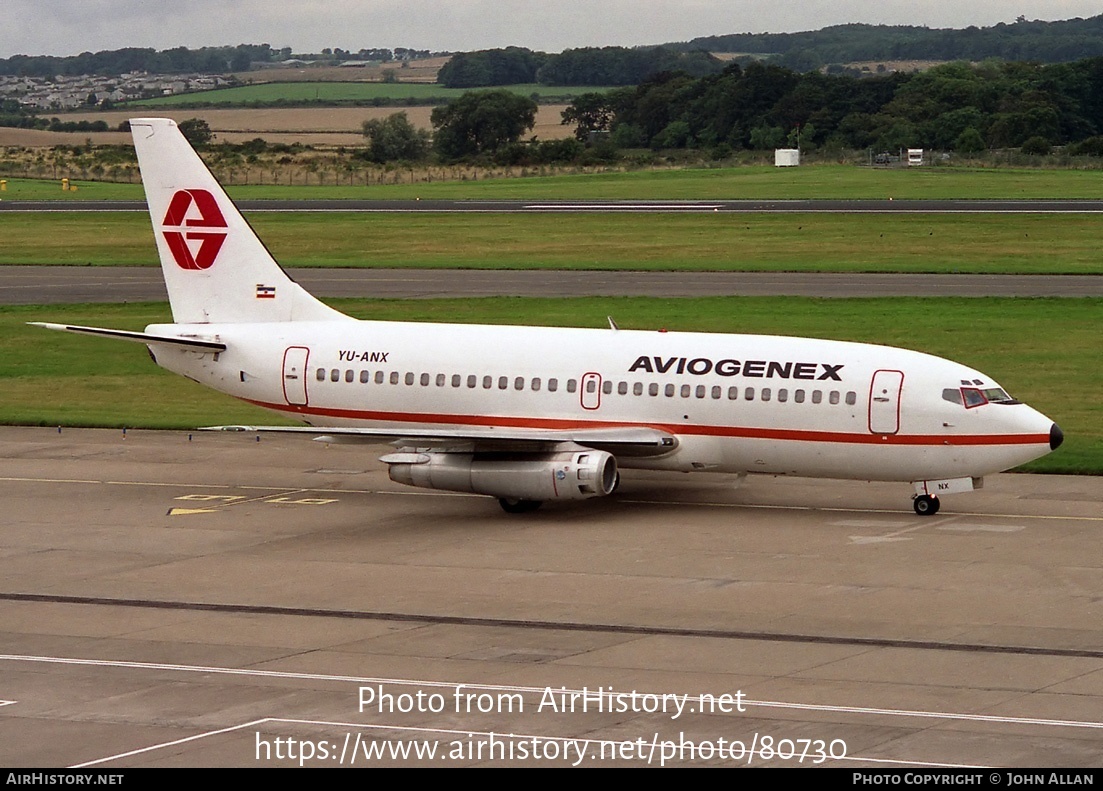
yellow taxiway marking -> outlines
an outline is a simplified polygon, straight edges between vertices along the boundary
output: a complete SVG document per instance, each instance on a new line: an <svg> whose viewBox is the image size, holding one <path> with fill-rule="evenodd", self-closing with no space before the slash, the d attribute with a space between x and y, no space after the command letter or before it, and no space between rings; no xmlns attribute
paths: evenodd
<svg viewBox="0 0 1103 791"><path fill-rule="evenodd" d="M230 507L254 503L266 503L292 505L322 505L338 502L337 498L292 497L296 495L315 491L308 489L299 489L295 490L279 490L267 495L251 498L238 495L227 495L198 493L183 495L173 498L179 501L196 501L210 503L214 508L170 508L166 514L170 516L220 512Z"/></svg>

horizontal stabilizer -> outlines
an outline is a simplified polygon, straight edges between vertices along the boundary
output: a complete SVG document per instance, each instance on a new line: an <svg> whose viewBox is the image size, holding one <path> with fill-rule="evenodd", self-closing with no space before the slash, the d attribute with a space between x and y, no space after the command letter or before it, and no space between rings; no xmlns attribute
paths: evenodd
<svg viewBox="0 0 1103 791"><path fill-rule="evenodd" d="M52 330L63 331L81 334L113 338L146 344L167 344L178 347L183 347L207 351L219 352L226 350L226 344L220 342L202 339L195 337L184 337L157 335L147 333L112 329L41 322L28 322L29 325L36 326Z"/></svg>

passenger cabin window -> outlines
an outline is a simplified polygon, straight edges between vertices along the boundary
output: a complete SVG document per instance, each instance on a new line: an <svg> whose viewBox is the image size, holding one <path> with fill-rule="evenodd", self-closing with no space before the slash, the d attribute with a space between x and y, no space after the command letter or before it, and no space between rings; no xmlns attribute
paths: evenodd
<svg viewBox="0 0 1103 791"><path fill-rule="evenodd" d="M556 392L558 388L558 382L557 378L550 378L547 383L547 390L550 392Z"/></svg>
<svg viewBox="0 0 1103 791"><path fill-rule="evenodd" d="M852 391L848 391L846 395L845 400L846 404L852 406L856 405L857 400L857 396L856 392Z"/></svg>
<svg viewBox="0 0 1103 791"><path fill-rule="evenodd" d="M374 378L375 383L380 384L384 383L385 374L381 369L375 373Z"/></svg>
<svg viewBox="0 0 1103 791"><path fill-rule="evenodd" d="M365 384L369 383L371 375L369 371L365 370L361 370L359 378L360 382Z"/></svg>
<svg viewBox="0 0 1103 791"><path fill-rule="evenodd" d="M395 385L399 384L400 379L400 375L398 371L394 371L390 373L389 380L391 385Z"/></svg>
<svg viewBox="0 0 1103 791"><path fill-rule="evenodd" d="M566 386L567 392L571 393L575 393L577 390L577 381L574 379L569 379Z"/></svg>
<svg viewBox="0 0 1103 791"><path fill-rule="evenodd" d="M319 368L316 373L316 377L319 382L325 381L326 377L326 370L323 368Z"/></svg>
<svg viewBox="0 0 1103 791"><path fill-rule="evenodd" d="M531 387L533 391L539 391L541 388L541 379L538 377L532 379Z"/></svg>

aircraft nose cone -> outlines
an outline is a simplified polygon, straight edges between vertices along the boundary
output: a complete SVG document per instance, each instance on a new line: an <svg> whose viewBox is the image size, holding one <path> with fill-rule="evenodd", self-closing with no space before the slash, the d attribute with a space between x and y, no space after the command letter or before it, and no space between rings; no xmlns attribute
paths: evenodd
<svg viewBox="0 0 1103 791"><path fill-rule="evenodd" d="M1056 450L1063 443L1064 435L1059 426L1055 423L1053 423L1050 430L1050 441L1049 443L1051 450Z"/></svg>

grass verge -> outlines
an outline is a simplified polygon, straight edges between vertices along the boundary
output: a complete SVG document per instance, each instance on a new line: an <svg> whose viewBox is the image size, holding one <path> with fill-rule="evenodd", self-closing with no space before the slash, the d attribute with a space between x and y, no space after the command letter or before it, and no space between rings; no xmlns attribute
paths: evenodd
<svg viewBox="0 0 1103 791"><path fill-rule="evenodd" d="M250 221L280 262L292 267L352 267L634 270L1071 274L1103 274L1103 258L1100 254L1101 219L1092 215L925 214L892 216L863 214L739 215L727 213L643 215L633 214L387 214L297 213L251 213ZM148 217L143 213L59 213L0 213L0 264L87 265L155 265L157 260Z"/></svg>
<svg viewBox="0 0 1103 791"><path fill-rule="evenodd" d="M669 169L537 176L539 168L513 168L514 174L531 173L525 178L486 178L379 185L306 186L250 185L228 187L235 199L443 199L466 200L495 199L543 200L624 199L631 200L820 199L1103 199L1103 182L1099 170L945 167L898 169L875 169L848 165L824 164L789 168L757 166ZM12 179L0 198L11 200L141 199L143 194L139 184L77 181L77 192L61 192L59 180ZM405 170L396 168L394 176L406 182ZM445 173L449 170L435 167L434 172Z"/></svg>

